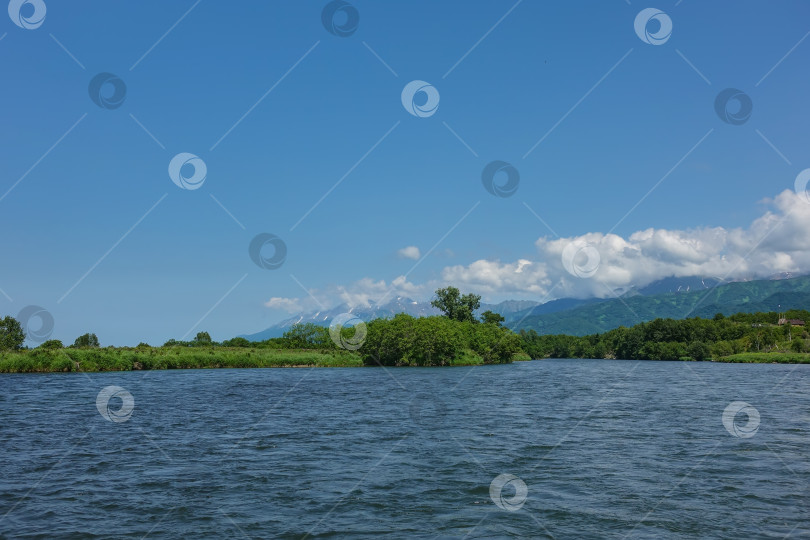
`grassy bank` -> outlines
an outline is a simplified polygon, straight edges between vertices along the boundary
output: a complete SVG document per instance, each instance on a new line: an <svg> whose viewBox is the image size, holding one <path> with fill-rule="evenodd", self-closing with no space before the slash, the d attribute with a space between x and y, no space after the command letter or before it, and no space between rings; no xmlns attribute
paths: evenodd
<svg viewBox="0 0 810 540"><path fill-rule="evenodd" d="M355 367L364 365L360 356L348 351L337 350L327 351L204 347L184 348L179 347L151 348L134 348L67 349L47 350L37 349L0 353L0 372L10 373L59 372L83 372L217 368L308 367Z"/></svg>
<svg viewBox="0 0 810 540"><path fill-rule="evenodd" d="M347 350L312 350L294 349L232 348L218 346L214 347L160 347L77 349L68 348L51 350L35 349L0 353L0 373L92 372L183 369L302 367L363 367L364 363L360 355ZM456 366L483 365L485 360L470 351L466 351L449 364ZM514 360L529 360L528 356L516 355Z"/></svg>
<svg viewBox="0 0 810 540"><path fill-rule="evenodd" d="M309 322L293 325L280 337L254 342L239 336L217 343L208 332L201 331L190 341L170 339L158 348L143 342L133 348L100 347L100 341L94 332L81 335L68 347L59 339L46 340L35 349L23 349L26 337L24 326L10 315L0 319L0 352L0 369L0 373L127 371L139 370L219 368L388 366L395 367L462 366L506 363L532 359L521 347L521 337L502 325L504 317L486 310L480 320L473 314L480 307L480 295L461 295L457 288L450 287L436 291L437 298L433 303L445 316L414 317L401 312L389 319L377 318L367 323L351 318L345 326L335 319L329 328Z"/></svg>
<svg viewBox="0 0 810 540"><path fill-rule="evenodd" d="M804 353L782 353L770 352L768 353L742 353L714 359L717 362L740 363L782 363L787 364L810 363L810 354Z"/></svg>

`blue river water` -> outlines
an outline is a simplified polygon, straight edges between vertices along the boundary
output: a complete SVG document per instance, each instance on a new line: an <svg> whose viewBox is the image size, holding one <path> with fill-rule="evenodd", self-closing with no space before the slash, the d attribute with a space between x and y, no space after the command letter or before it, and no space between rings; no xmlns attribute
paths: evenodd
<svg viewBox="0 0 810 540"><path fill-rule="evenodd" d="M583 360L546 360L475 368L383 368L199 370L81 374L0 375L0 537L5 538L703 538L810 538L810 366Z"/></svg>

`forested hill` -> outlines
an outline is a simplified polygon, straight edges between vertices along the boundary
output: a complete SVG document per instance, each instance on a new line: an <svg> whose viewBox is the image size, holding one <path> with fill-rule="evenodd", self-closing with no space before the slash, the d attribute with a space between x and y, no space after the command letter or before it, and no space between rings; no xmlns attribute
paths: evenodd
<svg viewBox="0 0 810 540"><path fill-rule="evenodd" d="M740 312L748 313L777 311L791 309L805 309L810 307L810 275L791 279L736 282L717 286L712 289L644 296L622 297L554 313L537 314L536 312L519 314L507 321L507 325L515 331L532 329L541 334L565 334L579 336L600 333L622 326L628 327L658 318L682 319L689 317L711 318L717 313L728 315Z"/></svg>
<svg viewBox="0 0 810 540"><path fill-rule="evenodd" d="M782 313L740 313L727 317L717 314L712 319L690 318L681 320L659 319L629 327L622 327L603 333L580 337L567 335L540 335L533 331L521 331L522 350L534 358L578 358L644 360L692 360L696 361L810 363L810 335L807 330L810 312L806 310L789 310Z"/></svg>

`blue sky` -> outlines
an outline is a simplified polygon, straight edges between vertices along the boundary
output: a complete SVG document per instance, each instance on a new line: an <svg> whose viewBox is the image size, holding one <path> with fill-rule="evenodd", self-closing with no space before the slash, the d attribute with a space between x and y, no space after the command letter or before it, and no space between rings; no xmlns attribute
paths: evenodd
<svg viewBox="0 0 810 540"><path fill-rule="evenodd" d="M350 2L360 17L357 31L343 38L327 31L321 20L326 1L225 3L212 1L122 2L42 0L48 10L40 27L25 30L6 17L0 23L0 109L0 226L5 231L0 262L0 313L15 315L27 305L41 306L54 316L53 337L69 342L85 331L97 332L103 344L157 343L205 329L217 340L260 330L297 309L373 299L398 279L394 292L426 298L436 285L452 282L492 300L598 294L673 274L763 275L776 270L808 271L801 226L808 213L792 193L796 176L810 165L809 8L805 2L580 2L489 1L485 2ZM725 124L715 111L714 98L725 88L740 88L753 102L752 118L740 125ZM200 189L183 190L169 179L169 161L183 151L200 157L208 172ZM287 246L287 258L279 269L260 269L247 254L250 241L260 233L276 234ZM431 83L441 97L435 114L420 119L402 106L401 90L414 79ZM519 170L520 184L512 197L495 197L482 187L481 170L496 159ZM643 42L633 28L638 12L655 6L673 22L672 35L660 46ZM594 245L603 263L594 277L566 273L559 254L571 243ZM90 80L106 71L126 83L124 103L113 109L98 107L88 95ZM342 181L307 215L301 219L342 177ZM23 5L23 15L30 18L35 6Z"/></svg>

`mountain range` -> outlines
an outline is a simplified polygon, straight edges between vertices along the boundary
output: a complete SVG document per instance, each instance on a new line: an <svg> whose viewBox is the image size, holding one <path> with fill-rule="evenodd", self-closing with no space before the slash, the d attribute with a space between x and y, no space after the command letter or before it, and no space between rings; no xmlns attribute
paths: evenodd
<svg viewBox="0 0 810 540"><path fill-rule="evenodd" d="M645 295L639 291L614 298L579 306L571 309L549 313L530 310L512 314L507 319L507 325L514 330L533 329L541 334L566 334L579 336L604 332L620 326L628 327L657 318L681 319L691 317L711 318L718 313L729 315L740 312L755 312L784 311L790 309L807 309L810 305L810 275L796 278L760 280L711 285L707 283L704 288Z"/></svg>
<svg viewBox="0 0 810 540"><path fill-rule="evenodd" d="M541 334L555 334L584 335L604 332L620 326L630 326L657 318L711 317L717 313L728 315L739 312L773 311L792 309L807 309L810 305L810 276L793 277L789 274L778 274L765 279L724 283L720 279L703 277L665 278L638 289L634 288L615 292L615 298L564 298L543 303L527 300L510 300L494 304L482 304L478 314L488 309L505 317L505 325L516 331L533 329ZM440 314L429 302L422 302L403 297L397 297L384 305L357 306L352 308L344 304L327 310L300 314L282 321L260 332L242 336L252 341L259 341L280 336L294 324L309 322L326 326L335 317L343 313L350 313L365 321L381 317L391 317L399 312L417 316L427 316Z"/></svg>

